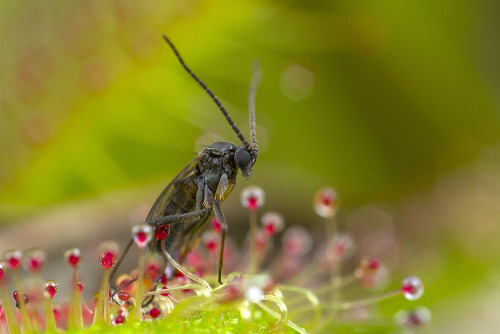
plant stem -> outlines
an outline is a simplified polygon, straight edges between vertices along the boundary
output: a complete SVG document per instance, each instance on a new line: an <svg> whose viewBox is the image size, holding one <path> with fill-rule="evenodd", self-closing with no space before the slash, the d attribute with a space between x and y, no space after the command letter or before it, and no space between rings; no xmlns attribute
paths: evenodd
<svg viewBox="0 0 500 334"><path fill-rule="evenodd" d="M14 278L17 290L18 290L18 303L21 315L21 318L23 333L32 332L33 330L31 324L30 318L26 308L25 300L24 299L24 294L23 294L18 270L14 270L13 272L14 274Z"/></svg>
<svg viewBox="0 0 500 334"><path fill-rule="evenodd" d="M15 334L19 334L20 332L18 327L16 323L16 319L14 314L14 310L13 310L9 301L7 300L4 286L0 282L0 289L2 300L2 304L4 311L7 323L8 333Z"/></svg>
<svg viewBox="0 0 500 334"><path fill-rule="evenodd" d="M250 260L248 272L249 274L253 274L255 273L257 269L258 257L258 252L256 242L258 230L257 219L257 211L255 210L251 210L249 211L250 221L250 230L251 234L250 241Z"/></svg>
<svg viewBox="0 0 500 334"><path fill-rule="evenodd" d="M103 289L104 313L104 323L107 325L111 324L110 323L110 310L109 289L109 269L105 269L104 276L103 287L102 291ZM75 294L76 296L76 291ZM80 314L81 316L81 311Z"/></svg>

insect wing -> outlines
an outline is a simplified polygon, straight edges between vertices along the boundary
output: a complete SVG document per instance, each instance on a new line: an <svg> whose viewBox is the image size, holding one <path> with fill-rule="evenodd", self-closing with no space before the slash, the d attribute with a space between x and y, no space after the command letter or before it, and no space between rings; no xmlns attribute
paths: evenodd
<svg viewBox="0 0 500 334"><path fill-rule="evenodd" d="M186 213L195 210L196 206L196 201L197 187L195 177L197 173L197 165L201 159L197 156L171 181L160 195L149 212L147 219L149 221L163 217ZM179 223L170 224L170 232L165 241L166 250L176 258L181 260L187 251L192 248L201 229L211 213L208 213L203 216L191 218L185 220ZM152 243L151 248L161 252L161 246L159 241L155 238Z"/></svg>
<svg viewBox="0 0 500 334"><path fill-rule="evenodd" d="M173 200L176 193L180 191L182 187L188 185L186 184L193 180L193 175L195 174L197 165L199 161L199 156L197 156L171 181L159 196L152 207L147 217L146 221L149 221L166 216L180 213L184 212L177 212L173 211L167 212L168 206ZM191 196L196 196L196 189L188 189L193 191L195 193Z"/></svg>

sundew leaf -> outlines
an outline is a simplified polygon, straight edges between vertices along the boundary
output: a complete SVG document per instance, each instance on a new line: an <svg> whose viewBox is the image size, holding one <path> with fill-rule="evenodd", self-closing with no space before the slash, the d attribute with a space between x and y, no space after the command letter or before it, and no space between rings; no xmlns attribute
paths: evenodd
<svg viewBox="0 0 500 334"><path fill-rule="evenodd" d="M207 314L203 312L183 318L175 317L168 317L150 322L128 323L113 327L93 326L86 329L75 331L67 331L63 333L86 333L90 334L97 333L124 333L122 334L131 333L189 333L208 333L212 332L221 333L237 333L248 332L257 334L262 333L268 333L273 329L274 319L263 314L260 318L252 321L251 326L245 325L237 311L226 310L221 312L217 315L207 319ZM282 329L286 333L295 333L290 329Z"/></svg>

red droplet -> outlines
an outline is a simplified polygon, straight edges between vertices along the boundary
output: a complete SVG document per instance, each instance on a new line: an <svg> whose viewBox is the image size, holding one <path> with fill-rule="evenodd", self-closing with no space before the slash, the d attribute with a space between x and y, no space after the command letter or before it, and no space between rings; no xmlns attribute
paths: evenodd
<svg viewBox="0 0 500 334"><path fill-rule="evenodd" d="M315 193L314 200L314 208L317 214L321 216L326 218L331 217L335 214L337 205L337 195L335 191L331 188L322 188Z"/></svg>
<svg viewBox="0 0 500 334"><path fill-rule="evenodd" d="M216 250L217 246L217 243L214 241L210 241L208 242L207 242L206 246L207 250L212 251Z"/></svg>
<svg viewBox="0 0 500 334"><path fill-rule="evenodd" d="M255 211L263 205L265 201L265 196L264 192L260 187L254 186L249 186L242 190L240 197L242 206L252 211Z"/></svg>
<svg viewBox="0 0 500 334"><path fill-rule="evenodd" d="M74 252L72 252L72 253L68 255L67 260L69 264L73 267L76 267L79 263L80 259L80 255Z"/></svg>
<svg viewBox="0 0 500 334"><path fill-rule="evenodd" d="M24 261L24 265L27 271L36 272L40 270L43 266L45 262L45 257L46 259L45 253L41 250L37 248L34 248L27 251L26 250Z"/></svg>
<svg viewBox="0 0 500 334"><path fill-rule="evenodd" d="M47 293L50 298L53 298L57 291L55 287L51 285L50 285L45 288L45 292Z"/></svg>
<svg viewBox="0 0 500 334"><path fill-rule="evenodd" d="M257 208L257 198L255 197L249 197L248 200L248 208L251 210L256 210Z"/></svg>
<svg viewBox="0 0 500 334"><path fill-rule="evenodd" d="M18 306L19 308L18 302L19 294L18 290L15 290L13 294L13 296L16 302L16 306ZM24 294L23 297L25 305L26 304L28 303L30 299L28 295Z"/></svg>
<svg viewBox="0 0 500 334"><path fill-rule="evenodd" d="M355 275L359 278L363 278L363 283L365 287L369 287L374 286L380 282L382 277L381 274L382 265L379 259L372 257L362 257L358 267L355 271Z"/></svg>
<svg viewBox="0 0 500 334"><path fill-rule="evenodd" d="M120 292L118 293L118 297L121 301L125 301L124 302L128 300L130 296L125 292Z"/></svg>
<svg viewBox="0 0 500 334"><path fill-rule="evenodd" d="M406 284L402 286L402 291L409 294L414 294L416 290L415 288L416 287L411 284Z"/></svg>
<svg viewBox="0 0 500 334"><path fill-rule="evenodd" d="M265 231L270 235L274 235L276 232L276 228L274 224L269 224L265 226Z"/></svg>
<svg viewBox="0 0 500 334"><path fill-rule="evenodd" d="M417 329L425 324L431 320L431 313L427 308L423 307L418 307L413 309L405 311L401 311L396 314L395 318L397 325L404 326L410 329Z"/></svg>
<svg viewBox="0 0 500 334"><path fill-rule="evenodd" d="M177 271L174 276L176 281L180 284L185 284L187 281L187 279L184 274L178 271Z"/></svg>
<svg viewBox="0 0 500 334"><path fill-rule="evenodd" d="M169 225L164 225L157 228L155 236L156 236L156 239L162 240L166 238L169 234L170 233L170 229Z"/></svg>
<svg viewBox="0 0 500 334"><path fill-rule="evenodd" d="M0 263L0 280L1 280L4 274L4 267L2 263Z"/></svg>
<svg viewBox="0 0 500 334"><path fill-rule="evenodd" d="M219 244L219 241L220 237L216 232L210 231L208 231L203 234L202 238L204 245L207 250L211 252L216 250Z"/></svg>
<svg viewBox="0 0 500 334"><path fill-rule="evenodd" d="M41 267L42 262L37 259L33 258L32 260L31 258L29 268L32 271L38 271Z"/></svg>
<svg viewBox="0 0 500 334"><path fill-rule="evenodd" d="M115 324L123 324L124 322L124 317L122 315L118 315L114 320Z"/></svg>
<svg viewBox="0 0 500 334"><path fill-rule="evenodd" d="M11 269L15 270L19 267L20 263L20 259L16 257L12 256L14 257L12 257L8 259L8 263Z"/></svg>
<svg viewBox="0 0 500 334"><path fill-rule="evenodd" d="M137 245L139 248L143 248L147 246L147 245L151 240L153 236L153 229L151 225L145 224L141 224L139 225L135 225L132 229L132 236L134 241Z"/></svg>
<svg viewBox="0 0 500 334"><path fill-rule="evenodd" d="M326 188L328 189L322 189L324 190L320 193L322 205L329 206L333 205L336 199L336 194L334 190L332 189Z"/></svg>
<svg viewBox="0 0 500 334"><path fill-rule="evenodd" d="M168 279L166 274L163 274L160 279L161 284L166 285L167 285L167 283Z"/></svg>
<svg viewBox="0 0 500 334"><path fill-rule="evenodd" d="M156 308L152 308L149 312L149 315L153 318L155 318L159 316L161 312L160 311L160 310Z"/></svg>
<svg viewBox="0 0 500 334"><path fill-rule="evenodd" d="M74 288L75 286L75 291L81 294L83 290L83 283L79 281L77 283L76 281Z"/></svg>
<svg viewBox="0 0 500 334"><path fill-rule="evenodd" d="M353 242L352 238L348 235L344 234L340 234L337 236L335 236L333 240L328 247L326 257L327 261L338 261L348 256L353 250Z"/></svg>
<svg viewBox="0 0 500 334"><path fill-rule="evenodd" d="M410 300L414 300L418 299L423 295L424 291L424 287L422 282L418 277L414 276L409 276L404 279L402 283L402 287L401 289L406 299Z"/></svg>
<svg viewBox="0 0 500 334"><path fill-rule="evenodd" d="M413 326L417 327L423 324L424 322L422 318L417 314L416 313L412 313L410 314L409 315L407 321L411 326Z"/></svg>
<svg viewBox="0 0 500 334"><path fill-rule="evenodd" d="M161 273L161 268L159 263L154 261L153 261L146 264L145 273L146 276L153 281L154 281L157 276Z"/></svg>
<svg viewBox="0 0 500 334"><path fill-rule="evenodd" d="M148 237L147 233L143 231L139 231L141 232L137 232L136 237L137 240L141 243L145 243L147 241Z"/></svg>
<svg viewBox="0 0 500 334"><path fill-rule="evenodd" d="M52 280L49 280L45 282L44 287L44 295L49 297L52 299L55 294L57 293L59 286L57 282Z"/></svg>
<svg viewBox="0 0 500 334"><path fill-rule="evenodd" d="M104 252L101 256L101 264L105 269L109 269L115 264L116 258L114 254L112 252L108 251L106 252Z"/></svg>
<svg viewBox="0 0 500 334"><path fill-rule="evenodd" d="M166 297L170 296L170 292L165 292L160 294L163 296ZM167 288L163 288L162 290L167 290Z"/></svg>
<svg viewBox="0 0 500 334"><path fill-rule="evenodd" d="M284 219L282 215L278 213L274 212L268 212L262 216L261 221L262 227L263 225L264 232L270 236L272 236L279 232L283 229L284 225Z"/></svg>
<svg viewBox="0 0 500 334"><path fill-rule="evenodd" d="M380 266L380 261L376 258L372 258L369 260L368 267L369 269L373 271L378 269Z"/></svg>
<svg viewBox="0 0 500 334"><path fill-rule="evenodd" d="M213 230L218 233L222 232L221 231L221 224L219 220L214 216L212 219L211 225Z"/></svg>
<svg viewBox="0 0 500 334"><path fill-rule="evenodd" d="M346 248L344 244L343 243L339 243L335 245L334 246L334 251L336 255L341 256L345 253Z"/></svg>

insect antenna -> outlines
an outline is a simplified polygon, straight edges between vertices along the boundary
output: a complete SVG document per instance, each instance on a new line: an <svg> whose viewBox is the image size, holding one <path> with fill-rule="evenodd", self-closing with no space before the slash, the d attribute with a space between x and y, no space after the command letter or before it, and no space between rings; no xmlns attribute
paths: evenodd
<svg viewBox="0 0 500 334"><path fill-rule="evenodd" d="M255 60L252 67L252 76L250 84L249 94L248 98L249 110L249 117L251 138L251 142L252 148L257 156L258 146L256 136L255 108L256 94L259 83L262 77L262 72L260 68L260 61Z"/></svg>
<svg viewBox="0 0 500 334"><path fill-rule="evenodd" d="M164 40L166 41L172 50L183 67L195 80L208 94L216 104L222 112L228 122L238 137L240 139L247 149L251 149L250 144L246 140L239 129L234 122L225 108L220 101L214 94L206 85L203 81L196 76L185 63L174 45L166 35L163 35Z"/></svg>

